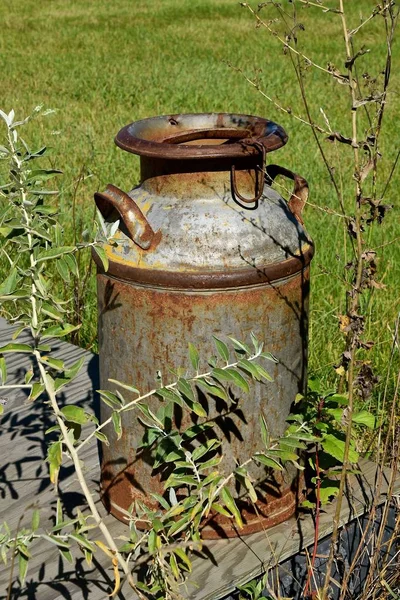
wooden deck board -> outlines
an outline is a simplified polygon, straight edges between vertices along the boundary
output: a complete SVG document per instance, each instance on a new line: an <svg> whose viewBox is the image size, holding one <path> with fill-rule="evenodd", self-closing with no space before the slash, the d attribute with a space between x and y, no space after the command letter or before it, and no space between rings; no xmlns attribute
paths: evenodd
<svg viewBox="0 0 400 600"><path fill-rule="evenodd" d="M0 523L6 520L14 530L21 519L20 526L29 525L33 506L48 507L46 515L41 511L41 528L50 527L55 502L46 466L42 464L45 453L44 432L52 423L47 409L40 401L27 406L25 393L10 392L0 427ZM186 596L191 600L218 600L233 591L237 585L247 581L313 543L314 525L311 516L306 514L296 519L292 519L267 531L240 538L210 542L206 544L213 557L213 562L199 558L194 560L194 570L190 580L197 583L197 588L189 583ZM75 563L71 565L60 560L57 548L40 539L32 548L33 557L30 563L26 585L21 590L18 583L14 584L12 598L25 598L31 600L55 600L61 598L72 600L99 600L107 597L112 585L111 570L107 558L98 551L95 555L96 566L88 567L77 549L74 554ZM85 367L77 378L65 391L62 402L77 403L83 407L93 409L94 392L98 387L98 358L90 353L63 342L57 342L57 355L69 362L73 362L81 356L85 356ZM341 525L366 512L375 495L376 465L365 460L362 465L363 477L351 477L351 485L341 511ZM71 467L67 465L63 470L60 488L71 515L78 506L84 507L84 500ZM93 491L98 490L99 468L97 446L93 444L85 447L82 456L88 468L88 479ZM6 358L10 374L7 384L15 382L29 365L29 360L22 355ZM335 504L331 504L321 515L320 538L330 534ZM115 536L123 534L126 527L107 514L99 501L100 510ZM5 598L9 577L9 567L0 564L0 598ZM12 336L12 329L0 319L0 345L7 343ZM135 599L132 590L125 586L117 597L121 600ZM388 482L384 481L381 492L383 502ZM400 484L396 482L395 492L400 493Z"/></svg>

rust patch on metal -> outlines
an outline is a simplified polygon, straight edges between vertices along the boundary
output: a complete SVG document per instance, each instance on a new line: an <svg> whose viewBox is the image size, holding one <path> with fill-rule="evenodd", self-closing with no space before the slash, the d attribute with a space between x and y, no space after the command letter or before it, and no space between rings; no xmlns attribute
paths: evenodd
<svg viewBox="0 0 400 600"><path fill-rule="evenodd" d="M204 291L157 289L116 280L104 275L98 277L100 319L99 325L101 388L115 389L107 381L110 377L135 385L144 393L156 385L156 372L160 371L164 385L171 382L170 368L188 367L187 346L189 340L195 344L204 360L213 354L212 335L222 336L229 335L248 341L250 330L265 341L267 349L278 357L279 363L265 365L276 381L266 385L256 382L250 395L241 395L236 391L238 403L230 407L220 400L202 394L199 398L215 425L213 430L222 440L222 474L228 475L240 462L261 449L258 416L261 408L266 415L272 436L281 436L285 427L285 419L296 393L303 390L306 374L308 273L307 269L286 282L266 284L256 288ZM117 441L111 428L104 432L110 437L110 447L103 447L102 476L103 502L115 516L125 522L124 514L117 507L127 510L136 498L149 505L151 492L163 493L163 483L168 475L152 471L150 459L143 453L135 451L143 440L144 428L134 411L123 415L124 438ZM292 489L297 475L294 471L285 475L285 480L277 473L259 489L261 522L252 512L251 506L241 503L246 528L238 533L230 522L213 515L205 526L204 537L229 536L254 532L256 527L270 526L288 517L296 509ZM202 419L179 411L175 416L175 427L182 431ZM265 479L265 469L254 465L250 475L256 480ZM155 412L161 404L155 397L148 403ZM108 417L108 407L102 407L102 418ZM208 368L205 362L199 368Z"/></svg>
<svg viewBox="0 0 400 600"><path fill-rule="evenodd" d="M108 274L116 278L148 285L180 289L213 289L234 288L269 283L289 277L303 270L310 262L314 253L314 247L310 245L303 254L289 258L285 261L257 267L234 271L212 272L171 272L154 269L143 269L132 266L129 262L123 263L111 261L109 267ZM93 257L101 273L103 269L101 262L93 252Z"/></svg>

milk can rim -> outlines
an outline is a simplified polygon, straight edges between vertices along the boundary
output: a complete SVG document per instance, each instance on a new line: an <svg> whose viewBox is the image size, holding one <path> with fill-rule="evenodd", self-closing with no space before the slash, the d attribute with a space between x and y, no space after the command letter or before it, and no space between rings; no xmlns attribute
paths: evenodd
<svg viewBox="0 0 400 600"><path fill-rule="evenodd" d="M259 154L260 143L268 153L278 149L287 143L288 136L283 128L275 122L258 116L232 113L187 113L152 117L132 122L121 129L115 138L116 145L126 151L142 156L173 160L242 158L246 156L255 156ZM221 131L235 130L240 135L243 131L243 137L237 142L218 145L202 145L178 143L169 140L173 140L174 134L185 133L193 131L202 132L212 132L212 130ZM196 128L196 123L200 125L203 121L204 125Z"/></svg>

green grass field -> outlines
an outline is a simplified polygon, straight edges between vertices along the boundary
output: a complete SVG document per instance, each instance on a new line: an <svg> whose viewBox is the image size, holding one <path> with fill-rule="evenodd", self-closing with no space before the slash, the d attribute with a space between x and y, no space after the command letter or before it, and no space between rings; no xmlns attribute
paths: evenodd
<svg viewBox="0 0 400 600"><path fill-rule="evenodd" d="M262 28L257 28L250 12L233 0L115 0L71 1L3 0L0 6L1 34L0 43L0 107L7 111L14 107L18 116L26 116L38 103L57 110L56 114L31 124L31 139L45 143L53 148L51 163L65 172L59 181L61 191L59 202L67 234L72 237L72 204L76 197L76 227L79 232L93 221L93 192L110 182L127 190L137 183L139 159L116 148L112 138L122 126L134 120L159 114L211 111L239 112L265 116L282 124L289 134L289 144L270 159L299 173L309 180L312 205L337 209L335 196L308 127L281 112L248 83L228 63L241 68L250 78L257 75L262 89L284 106L304 115L296 81L288 56L283 53L279 43ZM313 262L310 343L310 371L332 379L332 366L340 354L341 344L337 317L344 309L344 294L340 279L349 250L341 218L309 206L305 213L306 224L316 244L316 255ZM386 244L380 251L379 269L387 290L377 292L369 305L368 337L376 342L370 358L377 361L379 371L384 374L391 341L388 325L392 325L400 305L397 283L400 277L398 243ZM298 35L305 54L324 66L330 61L343 70L344 48L339 15L311 8L299 7L299 17L306 29ZM349 97L346 89L324 73L309 69L304 76L313 119L324 126L320 108L327 114L333 129L347 136L351 134ZM395 45L392 88L384 121L380 167L383 176L381 187L394 161L400 140L398 93L400 87L399 48ZM382 18L376 17L356 40L356 50L363 44L372 51L358 60L358 72L378 76L384 65L385 46ZM390 242L399 236L397 190L400 180L396 173L386 195L386 201L394 206L383 225L372 232L369 242L371 248ZM81 341L83 345L91 343L95 335L95 282L92 276L84 313L85 319ZM350 27L358 26L361 15L368 16L375 5L371 0L348 0ZM340 147L349 207L351 200L351 147ZM328 142L322 141L329 157L334 161L336 149ZM271 6L262 13L266 19L275 15ZM325 0L329 6L336 6L335 0ZM291 5L285 0L284 5L289 11Z"/></svg>

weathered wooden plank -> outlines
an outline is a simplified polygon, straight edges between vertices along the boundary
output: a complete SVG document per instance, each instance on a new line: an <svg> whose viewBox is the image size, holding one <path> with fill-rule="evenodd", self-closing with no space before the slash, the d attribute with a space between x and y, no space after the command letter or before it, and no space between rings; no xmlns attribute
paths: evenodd
<svg viewBox="0 0 400 600"><path fill-rule="evenodd" d="M52 423L48 410L41 402L25 405L26 394L9 394L10 399L0 425L0 454L2 458L0 468L0 522L6 520L14 529L30 523L33 502L48 509L42 512L41 526L46 529L52 524L55 502L46 467L43 463L45 452L44 432ZM217 600L229 594L234 588L312 544L314 536L314 524L311 515L305 514L266 531L242 538L209 542L207 546L213 557L213 561L196 558L191 579L198 587L188 584L187 598L191 600ZM112 573L108 558L99 551L95 555L96 567L87 566L79 551L75 550L73 566L61 561L56 547L40 539L34 546L26 585L20 590L18 583L14 584L12 598L28 598L32 600L55 600L62 597L71 600L99 600L106 597L112 586ZM57 342L57 356L71 362L85 355L85 366L78 378L65 391L61 401L68 403L75 402L87 409L94 409L94 392L98 386L97 358L89 353L63 342ZM363 461L362 466L363 477L352 477L341 512L341 524L367 511L377 493L375 483L377 468L372 462ZM85 507L72 467L66 466L63 470L60 488L71 515L78 506ZM87 476L94 494L98 493L99 464L96 443L85 447L82 457L87 467ZM17 380L30 364L25 356L11 357L7 358L11 382ZM334 503L321 514L320 537L331 534ZM98 500L98 505L113 534L118 536L125 532L125 526L107 514ZM0 593L8 588L9 568L0 565ZM11 329L0 319L0 344L7 343L11 336ZM135 598L133 593L126 585L117 597L121 600ZM383 502L388 482L384 479L380 495ZM394 492L400 493L400 485L397 481Z"/></svg>

